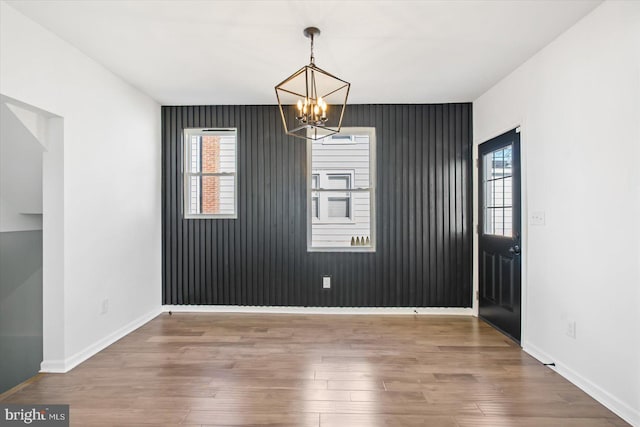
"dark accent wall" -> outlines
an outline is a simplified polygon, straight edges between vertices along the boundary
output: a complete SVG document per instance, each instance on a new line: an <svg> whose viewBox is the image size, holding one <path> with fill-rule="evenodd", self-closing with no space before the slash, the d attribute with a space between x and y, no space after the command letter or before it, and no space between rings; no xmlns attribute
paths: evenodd
<svg viewBox="0 0 640 427"><path fill-rule="evenodd" d="M285 135L277 106L170 106L162 108L163 188L163 304L193 304L307 306L471 307L471 174L472 120L470 103L424 105L348 105L343 126L376 127L377 152L376 227L377 249L376 253L307 253L306 182L306 141ZM189 127L236 127L238 131L238 220L186 220L182 218L182 130ZM332 275L332 289L322 290L321 275Z"/></svg>

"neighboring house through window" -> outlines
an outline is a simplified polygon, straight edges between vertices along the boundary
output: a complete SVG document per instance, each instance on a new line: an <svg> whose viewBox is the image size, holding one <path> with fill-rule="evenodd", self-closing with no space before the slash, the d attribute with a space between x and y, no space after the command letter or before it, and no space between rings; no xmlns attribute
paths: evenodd
<svg viewBox="0 0 640 427"><path fill-rule="evenodd" d="M325 192L315 192L312 196L312 217L319 222L352 221L352 201L351 192ZM312 189L317 189L321 188L335 190L343 189L348 190L352 188L352 184L355 171L351 170L347 170L341 171L329 169L324 169L320 170L313 170L312 181ZM315 187L313 181L315 178Z"/></svg>
<svg viewBox="0 0 640 427"><path fill-rule="evenodd" d="M375 217L374 213L375 199L375 128L344 128L341 133L308 143L308 167L309 173L308 247L309 251L375 251Z"/></svg>

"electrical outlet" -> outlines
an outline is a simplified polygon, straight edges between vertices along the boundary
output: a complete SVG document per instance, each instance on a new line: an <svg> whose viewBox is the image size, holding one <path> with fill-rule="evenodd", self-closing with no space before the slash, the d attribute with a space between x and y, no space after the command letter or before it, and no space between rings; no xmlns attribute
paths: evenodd
<svg viewBox="0 0 640 427"><path fill-rule="evenodd" d="M101 309L101 314L103 315L108 313L109 305L109 301L108 299L104 299L102 302Z"/></svg>
<svg viewBox="0 0 640 427"><path fill-rule="evenodd" d="M536 212L532 212L530 215L529 219L529 223L532 225L540 226L544 226L546 221L546 216L544 211L538 211Z"/></svg>
<svg viewBox="0 0 640 427"><path fill-rule="evenodd" d="M322 280L323 289L330 289L331 287L331 276L324 276L323 275Z"/></svg>
<svg viewBox="0 0 640 427"><path fill-rule="evenodd" d="M566 335L571 338L575 339L576 337L576 322L573 320L567 320L566 327Z"/></svg>

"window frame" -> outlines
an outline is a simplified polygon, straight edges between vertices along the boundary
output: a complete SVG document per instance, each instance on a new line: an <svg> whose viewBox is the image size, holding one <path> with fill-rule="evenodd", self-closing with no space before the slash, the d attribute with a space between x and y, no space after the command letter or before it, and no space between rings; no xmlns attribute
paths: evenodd
<svg viewBox="0 0 640 427"><path fill-rule="evenodd" d="M306 195L307 207L305 214L307 222L307 252L345 252L376 253L376 247L376 183L377 179L376 140L376 127L343 127L339 133L351 135L351 142L339 142L334 145L342 145L355 143L353 136L366 135L369 139L369 186L365 188L354 187L355 181L355 175L351 176L350 202L350 213L353 218L353 192L369 192L370 226L370 246L318 247L312 246L312 229L314 225L329 224L355 224L356 220L320 221L311 216L312 205L312 194L315 190L319 196L321 191L345 192L345 189L322 189L320 185L321 178L319 178L319 189L312 189L312 176L317 173L312 167L313 140L307 139ZM329 173L346 174L344 168L338 169L320 169ZM321 196L317 198L319 204Z"/></svg>
<svg viewBox="0 0 640 427"><path fill-rule="evenodd" d="M183 219L238 219L238 132L237 128L183 128L182 152L183 160L181 166L181 171L183 180L182 209L182 213ZM205 173L201 171L196 173L190 172L190 168L189 164L191 160L187 154L188 145L192 136L213 136L228 136L233 135L235 140L234 172L227 172ZM233 176L234 180L233 201L233 213L217 214L193 213L189 213L190 198L189 181L192 176Z"/></svg>
<svg viewBox="0 0 640 427"><path fill-rule="evenodd" d="M355 171L352 169L316 169L312 170L312 176L318 176L318 188L314 191L319 195L315 196L312 194L311 198L318 198L318 217L312 217L313 223L322 225L335 224L353 224L356 222L353 217L353 196L351 192L355 181ZM349 199L349 217L330 217L327 215L321 215L323 202L326 202L328 210L329 198ZM346 189L331 189L332 192L349 193L349 196L340 196L330 197L332 196L321 197L320 193L329 189L321 187L322 182L328 182L331 176L348 177L350 187ZM313 187L310 191L314 192Z"/></svg>

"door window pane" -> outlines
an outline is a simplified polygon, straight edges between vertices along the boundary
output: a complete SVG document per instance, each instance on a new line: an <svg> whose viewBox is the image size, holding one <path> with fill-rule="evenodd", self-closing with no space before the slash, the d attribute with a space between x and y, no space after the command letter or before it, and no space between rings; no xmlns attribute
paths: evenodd
<svg viewBox="0 0 640 427"><path fill-rule="evenodd" d="M512 188L513 184L512 171L512 144L484 155L482 160L484 173L483 180L484 192L484 220L483 229L485 234L504 236L512 236L513 218L512 214L513 194Z"/></svg>

